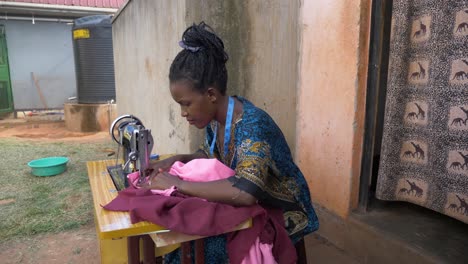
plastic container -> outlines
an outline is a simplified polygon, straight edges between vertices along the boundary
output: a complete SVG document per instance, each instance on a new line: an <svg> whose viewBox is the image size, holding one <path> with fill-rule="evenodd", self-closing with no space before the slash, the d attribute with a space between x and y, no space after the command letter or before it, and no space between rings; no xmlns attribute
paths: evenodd
<svg viewBox="0 0 468 264"><path fill-rule="evenodd" d="M74 57L77 87L77 100L79 104L88 104L107 103L108 101L116 99L114 63L111 15L94 15L79 18L75 20L72 30Z"/></svg>
<svg viewBox="0 0 468 264"><path fill-rule="evenodd" d="M32 168L32 174L36 176L52 176L57 175L62 173L66 170L66 166L69 160L67 157L46 157L48 158L44 158L31 161L27 165Z"/></svg>

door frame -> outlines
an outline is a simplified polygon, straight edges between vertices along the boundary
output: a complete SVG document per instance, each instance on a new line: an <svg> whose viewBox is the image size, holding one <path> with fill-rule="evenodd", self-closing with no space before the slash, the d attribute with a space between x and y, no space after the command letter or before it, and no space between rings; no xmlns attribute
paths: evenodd
<svg viewBox="0 0 468 264"><path fill-rule="evenodd" d="M12 87L11 83L11 79L8 54L8 50L6 38L5 25L0 23L0 48L2 48L2 44L1 42L4 41L3 46L4 46L4 50L6 62L6 66L8 70L7 83L8 83L7 92L6 94L8 99L9 107L7 108L0 108L0 113L7 113L14 112L14 105Z"/></svg>
<svg viewBox="0 0 468 264"><path fill-rule="evenodd" d="M363 146L361 165L359 196L358 210L363 211L367 211L370 199L374 198L376 185L379 158L376 158L377 153L381 146L383 123L385 108L386 91L388 71L388 66L393 0L375 0L372 2L371 25L370 44L366 101Z"/></svg>

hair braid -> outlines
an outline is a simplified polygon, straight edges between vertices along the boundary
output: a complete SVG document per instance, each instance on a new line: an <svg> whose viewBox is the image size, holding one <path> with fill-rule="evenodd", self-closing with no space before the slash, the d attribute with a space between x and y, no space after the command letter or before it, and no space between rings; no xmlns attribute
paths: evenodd
<svg viewBox="0 0 468 264"><path fill-rule="evenodd" d="M182 36L182 40L180 44L184 49L178 53L171 65L169 76L170 82L182 80L188 80L193 82L194 86L199 92L203 92L211 86L215 87L224 95L226 91L227 81L227 71L225 65L228 59L228 55L225 51L223 42L214 32L212 28L203 22L197 25L194 24L185 30Z"/></svg>

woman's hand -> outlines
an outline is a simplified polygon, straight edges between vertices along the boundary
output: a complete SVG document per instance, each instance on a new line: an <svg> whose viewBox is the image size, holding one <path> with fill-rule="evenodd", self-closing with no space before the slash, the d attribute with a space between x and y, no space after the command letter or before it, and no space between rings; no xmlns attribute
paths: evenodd
<svg viewBox="0 0 468 264"><path fill-rule="evenodd" d="M141 186L143 188L152 189L163 190L171 188L173 186L179 187L182 183L183 182L178 176L170 174L167 172L161 172L157 173L153 173L150 177L146 184Z"/></svg>
<svg viewBox="0 0 468 264"><path fill-rule="evenodd" d="M178 156L174 156L158 161L149 165L151 166L147 169L146 174L146 175L150 175L151 173L156 172L156 174L160 172L168 171L173 164L177 161L178 161Z"/></svg>
<svg viewBox="0 0 468 264"><path fill-rule="evenodd" d="M165 172L169 171L170 167L177 161L182 161L180 162L186 163L194 159L203 158L208 158L206 154L202 151L198 151L192 154L183 154L175 155L163 160L158 161L149 165L151 166L146 170L145 175L149 175L154 172L158 173L159 172Z"/></svg>

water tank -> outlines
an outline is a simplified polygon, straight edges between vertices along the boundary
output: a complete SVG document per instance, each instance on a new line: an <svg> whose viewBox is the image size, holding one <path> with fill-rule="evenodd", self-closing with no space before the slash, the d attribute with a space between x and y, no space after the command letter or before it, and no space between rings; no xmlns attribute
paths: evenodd
<svg viewBox="0 0 468 264"><path fill-rule="evenodd" d="M111 15L96 15L76 19L72 30L76 77L77 83L77 99L78 103L86 104L95 103L105 103L115 98L115 88L114 67L113 52Z"/></svg>

